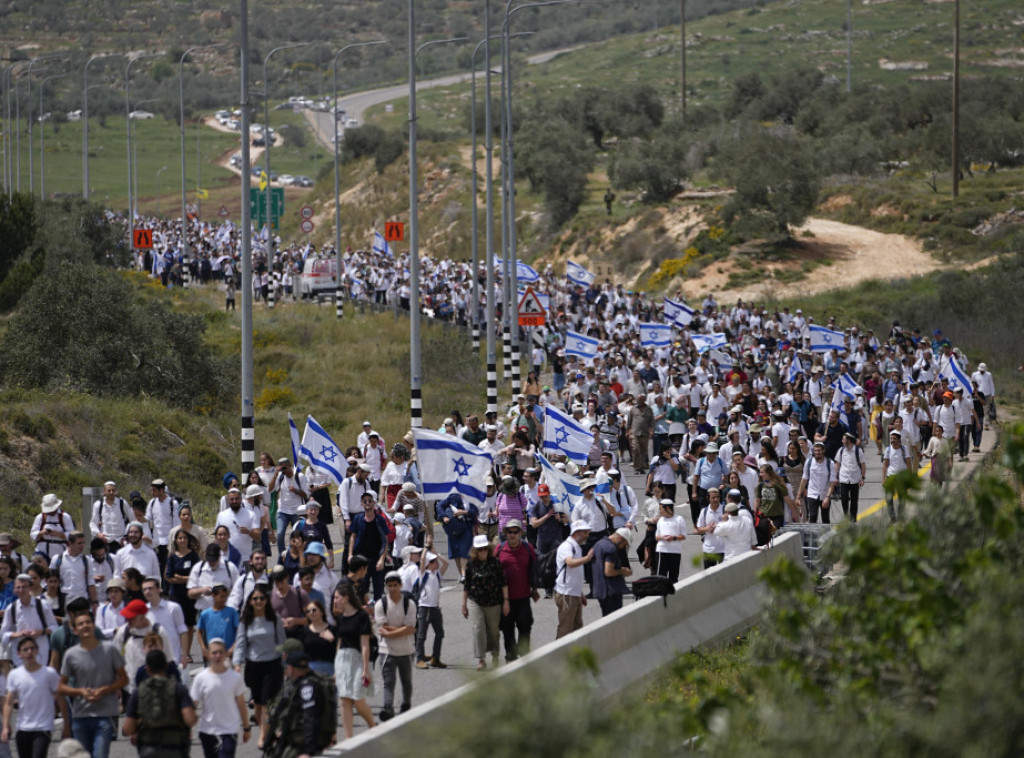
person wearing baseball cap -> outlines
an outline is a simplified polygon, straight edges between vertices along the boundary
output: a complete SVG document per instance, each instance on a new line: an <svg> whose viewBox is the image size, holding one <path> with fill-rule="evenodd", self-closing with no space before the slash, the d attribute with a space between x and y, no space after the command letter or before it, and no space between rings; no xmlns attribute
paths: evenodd
<svg viewBox="0 0 1024 758"><path fill-rule="evenodd" d="M536 531L536 550L539 555L543 555L557 549L563 538L563 530L569 523L569 515L556 509L556 504L552 497L549 485L545 483L540 483L537 489L537 500L530 507L528 513L531 527ZM549 588L544 588L545 597L549 599L553 597L553 591Z"/></svg>
<svg viewBox="0 0 1024 758"><path fill-rule="evenodd" d="M554 590L554 597L558 613L556 640L583 627L582 610L587 600L584 594L584 567L593 561L594 553L592 548L584 555L583 547L590 533L590 523L577 519L570 525L570 536L558 547L556 555L556 576Z"/></svg>
<svg viewBox="0 0 1024 758"><path fill-rule="evenodd" d="M500 618L500 627L504 640L506 662L510 662L529 652L533 617L531 602L539 600L539 589L534 583L532 570L537 560L537 555L532 545L524 539L524 526L521 520L513 518L508 521L502 531L506 541L499 546L496 555L501 565L508 584L508 594L509 612Z"/></svg>
<svg viewBox="0 0 1024 758"><path fill-rule="evenodd" d="M622 608L624 594L629 590L625 579L633 574L625 557L631 534L629 528L621 527L597 542L593 548L594 562L594 596L598 601L604 617Z"/></svg>

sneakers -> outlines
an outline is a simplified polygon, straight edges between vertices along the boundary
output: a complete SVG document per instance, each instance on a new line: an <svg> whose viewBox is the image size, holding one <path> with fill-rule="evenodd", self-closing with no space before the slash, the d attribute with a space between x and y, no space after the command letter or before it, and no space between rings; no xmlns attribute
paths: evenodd
<svg viewBox="0 0 1024 758"><path fill-rule="evenodd" d="M431 668L443 669L447 669L447 664L443 663L440 659L436 657L431 657L429 664Z"/></svg>
<svg viewBox="0 0 1024 758"><path fill-rule="evenodd" d="M383 722L389 720L394 717L394 713L392 709L384 708L379 713L379 719Z"/></svg>
<svg viewBox="0 0 1024 758"><path fill-rule="evenodd" d="M427 660L420 660L415 663L417 669L427 669L431 666Z"/></svg>
<svg viewBox="0 0 1024 758"><path fill-rule="evenodd" d="M485 659L479 659L475 670L478 672L486 670L487 666Z"/></svg>
<svg viewBox="0 0 1024 758"><path fill-rule="evenodd" d="M463 574L459 579L459 584L464 584L465 582L465 578Z"/></svg>
<svg viewBox="0 0 1024 758"><path fill-rule="evenodd" d="M400 713L404 713L410 710L411 709L411 705L410 703L406 703L401 705L400 709Z"/></svg>

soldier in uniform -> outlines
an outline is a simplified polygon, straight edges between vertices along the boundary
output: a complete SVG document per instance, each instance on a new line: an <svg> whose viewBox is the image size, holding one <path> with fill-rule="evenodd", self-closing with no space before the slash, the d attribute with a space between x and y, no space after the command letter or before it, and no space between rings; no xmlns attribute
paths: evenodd
<svg viewBox="0 0 1024 758"><path fill-rule="evenodd" d="M288 696L283 695L269 708L270 735L265 748L265 755L275 758L309 758L322 752L334 741L332 732L336 730L336 719L327 718L336 704L331 702L328 691L323 682L309 667L309 656L304 651L287 652L284 671L286 683L285 690L291 690ZM335 723L334 730L325 729L325 724Z"/></svg>

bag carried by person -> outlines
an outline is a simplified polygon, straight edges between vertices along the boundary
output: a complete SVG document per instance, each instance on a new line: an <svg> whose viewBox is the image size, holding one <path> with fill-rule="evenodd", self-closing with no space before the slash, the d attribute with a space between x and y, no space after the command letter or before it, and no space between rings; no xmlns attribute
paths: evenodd
<svg viewBox="0 0 1024 758"><path fill-rule="evenodd" d="M168 747L187 746L190 741L188 727L185 723L176 696L177 681L163 676L149 676L139 687L139 718L138 740L140 745L163 746Z"/></svg>

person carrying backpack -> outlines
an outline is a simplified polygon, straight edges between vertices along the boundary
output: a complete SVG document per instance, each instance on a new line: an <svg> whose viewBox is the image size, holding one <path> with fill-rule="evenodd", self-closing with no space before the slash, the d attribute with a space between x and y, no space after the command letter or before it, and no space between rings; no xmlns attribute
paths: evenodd
<svg viewBox="0 0 1024 758"><path fill-rule="evenodd" d="M198 721L195 707L187 688L182 684L168 677L168 661L163 650L151 650L146 657L146 669L150 675L130 697L126 707L123 731L137 747L140 758L189 758L190 730Z"/></svg>
<svg viewBox="0 0 1024 758"><path fill-rule="evenodd" d="M414 634L416 629L417 604L410 596L402 592L401 574L393 570L385 576L385 595L376 603L374 613L376 626L380 633L383 657L382 676L384 687L383 707L379 714L381 721L385 721L395 716L393 707L396 671L401 679L403 697L400 712L408 711L411 707L412 688L412 671L415 648Z"/></svg>
<svg viewBox="0 0 1024 758"><path fill-rule="evenodd" d="M331 693L328 683L309 668L309 656L304 652L289 652L285 659L284 677L289 681L279 699L272 704L270 711L270 737L265 749L265 755L274 758L294 758L318 755L334 742L337 728L337 698Z"/></svg>

